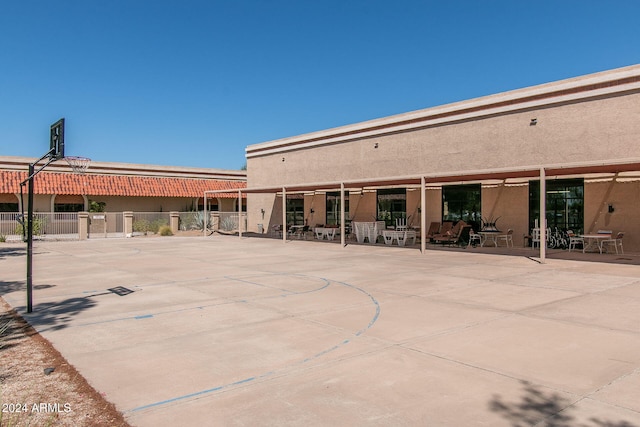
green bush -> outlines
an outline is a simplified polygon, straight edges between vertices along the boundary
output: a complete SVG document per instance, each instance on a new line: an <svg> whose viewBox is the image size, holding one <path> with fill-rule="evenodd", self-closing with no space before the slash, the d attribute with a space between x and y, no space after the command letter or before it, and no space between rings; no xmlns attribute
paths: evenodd
<svg viewBox="0 0 640 427"><path fill-rule="evenodd" d="M148 232L150 228L150 224L148 220L144 219L138 219L140 220L135 220L132 225L133 227L133 231L136 232L146 233Z"/></svg>
<svg viewBox="0 0 640 427"><path fill-rule="evenodd" d="M2 243L6 242L6 236L1 234L0 235L0 243Z"/></svg>
<svg viewBox="0 0 640 427"><path fill-rule="evenodd" d="M41 235L45 227L46 223L46 219L33 216L33 222L32 220L33 228L33 235ZM16 227L15 233L18 235L23 235L23 225L19 223ZM25 219L25 231L28 224Z"/></svg>
<svg viewBox="0 0 640 427"><path fill-rule="evenodd" d="M166 225L162 225L159 229L159 234L162 236L172 236L173 234L173 233L170 226Z"/></svg>

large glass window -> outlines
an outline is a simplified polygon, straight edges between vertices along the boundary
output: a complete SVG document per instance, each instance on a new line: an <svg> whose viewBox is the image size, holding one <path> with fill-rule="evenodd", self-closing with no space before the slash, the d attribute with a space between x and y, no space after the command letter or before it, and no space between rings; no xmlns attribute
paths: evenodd
<svg viewBox="0 0 640 427"><path fill-rule="evenodd" d="M304 198L287 198L286 207L286 211L287 225L304 225Z"/></svg>
<svg viewBox="0 0 640 427"><path fill-rule="evenodd" d="M377 191L377 220L385 222L387 226L396 226L396 219L402 218L406 218L406 189L382 189Z"/></svg>
<svg viewBox="0 0 640 427"><path fill-rule="evenodd" d="M84 211L85 207L84 208L84 203L55 203L54 206L54 212L79 212Z"/></svg>
<svg viewBox="0 0 640 427"><path fill-rule="evenodd" d="M584 230L584 179L567 179L565 180L550 180L546 181L546 213L547 227L553 228L557 227L562 230L572 230L576 233L582 233ZM535 220L540 217L540 182L539 181L530 181L529 186L529 225L530 229L535 228Z"/></svg>
<svg viewBox="0 0 640 427"><path fill-rule="evenodd" d="M442 220L456 222L462 220L472 226L474 230L478 230L482 227L481 206L481 188L480 184L470 184L466 185L448 185L442 187L442 195L443 199L442 212Z"/></svg>
<svg viewBox="0 0 640 427"><path fill-rule="evenodd" d="M18 212L19 207L18 203L0 203L0 212Z"/></svg>
<svg viewBox="0 0 640 427"><path fill-rule="evenodd" d="M341 202L340 192L328 192L326 195L326 225L340 225L341 217L340 218L341 213L340 200ZM348 193L345 193L345 213L348 218L349 204Z"/></svg>

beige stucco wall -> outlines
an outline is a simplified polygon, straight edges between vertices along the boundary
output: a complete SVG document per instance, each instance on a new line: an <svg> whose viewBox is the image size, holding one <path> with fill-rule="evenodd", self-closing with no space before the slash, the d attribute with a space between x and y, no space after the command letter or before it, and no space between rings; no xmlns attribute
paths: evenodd
<svg viewBox="0 0 640 427"><path fill-rule="evenodd" d="M625 232L624 245L625 250L640 252L640 182L616 182L612 181L606 182L585 183L585 211L584 215L585 225L585 233L596 232L600 229L611 230L615 233L621 231ZM610 213L607 207L611 204L615 211Z"/></svg>
<svg viewBox="0 0 640 427"><path fill-rule="evenodd" d="M385 123L396 123L394 117L248 147L247 171L248 187L270 187L406 176L455 175L470 171L490 171L519 168L536 169L540 167L574 164L623 162L638 158L640 143L640 93L636 85L625 89L608 89L608 76L618 73L613 72L575 80L588 83L597 82L600 86L587 89L568 81L486 98L478 102L473 100L399 116L398 121L412 117L427 116L448 110L458 112L444 120L425 120L425 126L406 129L392 126L383 130ZM599 227L627 232L625 248L640 251L640 234L640 215L637 207L640 201L640 183L589 183L585 182L585 231L596 231ZM528 234L529 185L509 186L499 183L495 185L482 185L482 217L501 217L497 225L504 230L514 228L514 242L522 245L522 236ZM375 193L350 197L351 217L356 220L371 220L376 211ZM437 189L426 190L426 222L441 221L441 192ZM407 191L407 214L415 225L419 225L420 191ZM317 198L305 201L305 210L312 202L317 216L324 219L324 200L318 202ZM266 206L274 195L249 195L249 205L257 196ZM473 110L473 106L485 102L492 105L484 110ZM518 103L520 94L536 100ZM614 204L615 213L608 213L608 204ZM260 154L261 150L277 150L271 154ZM256 221L249 213L249 226ZM321 144L316 141L328 139L332 142ZM631 68L630 74L638 73L637 68ZM518 101L511 104L505 98Z"/></svg>
<svg viewBox="0 0 640 427"><path fill-rule="evenodd" d="M554 106L459 122L423 129L262 156L248 158L248 186L253 187L297 184L420 174L432 174L468 170L481 170L485 169L618 159L622 160L637 155L638 137L640 133L640 94L629 95ZM531 118L537 118L537 125L530 126Z"/></svg>
<svg viewBox="0 0 640 427"><path fill-rule="evenodd" d="M482 215L485 220L491 219L501 231L505 232L510 229L514 230L513 237L514 245L523 245L524 241L524 236L529 234L528 224L529 206L529 189L528 185L516 186L509 186L499 185L497 186L483 186L481 196L481 209Z"/></svg>

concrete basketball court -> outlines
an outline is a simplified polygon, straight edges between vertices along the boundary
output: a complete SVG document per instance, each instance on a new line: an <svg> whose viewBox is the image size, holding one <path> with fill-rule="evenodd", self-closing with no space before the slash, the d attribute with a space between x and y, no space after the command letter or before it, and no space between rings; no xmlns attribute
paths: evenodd
<svg viewBox="0 0 640 427"><path fill-rule="evenodd" d="M24 245L0 245L1 289L3 298L14 307L136 426L418 426L498 426L521 425L588 426L640 426L640 266L558 260L540 264L529 258L464 252L419 251L407 248L334 245L303 241L287 242L215 235L211 237L179 237L88 240L81 242L36 242L34 260L34 313L26 314Z"/></svg>

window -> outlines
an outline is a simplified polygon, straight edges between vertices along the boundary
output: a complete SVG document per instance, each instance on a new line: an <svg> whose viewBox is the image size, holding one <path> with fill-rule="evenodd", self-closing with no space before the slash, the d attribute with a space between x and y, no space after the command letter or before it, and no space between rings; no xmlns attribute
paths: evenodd
<svg viewBox="0 0 640 427"><path fill-rule="evenodd" d="M18 203L0 203L0 212L18 212L19 207Z"/></svg>
<svg viewBox="0 0 640 427"><path fill-rule="evenodd" d="M58 203L54 204L54 212L79 212L84 211L84 203Z"/></svg>
<svg viewBox="0 0 640 427"><path fill-rule="evenodd" d="M382 189L377 191L377 220L381 221L385 221L386 226L396 226L396 219L402 218L406 218L406 189Z"/></svg>
<svg viewBox="0 0 640 427"><path fill-rule="evenodd" d="M481 186L478 184L470 184L466 185L458 185L442 186L443 203L442 208L443 221L451 221L456 222L462 220L471 225L474 230L478 230L482 227L481 206Z"/></svg>
<svg viewBox="0 0 640 427"><path fill-rule="evenodd" d="M552 180L546 181L546 213L547 227L552 228L557 227L562 230L572 230L576 233L582 233L584 228L584 179L567 179L565 180ZM539 181L530 181L529 186L529 225L530 229L535 228L535 220L540 217L540 182Z"/></svg>
<svg viewBox="0 0 640 427"><path fill-rule="evenodd" d="M341 221L340 192L330 192L326 194L326 225L340 225ZM345 193L345 213L348 218L349 204L348 193Z"/></svg>
<svg viewBox="0 0 640 427"><path fill-rule="evenodd" d="M287 225L304 225L304 198L298 198L292 199L288 198L286 204L286 211Z"/></svg>
<svg viewBox="0 0 640 427"><path fill-rule="evenodd" d="M54 201L54 212L80 212L85 210L84 197L77 195L56 195Z"/></svg>

